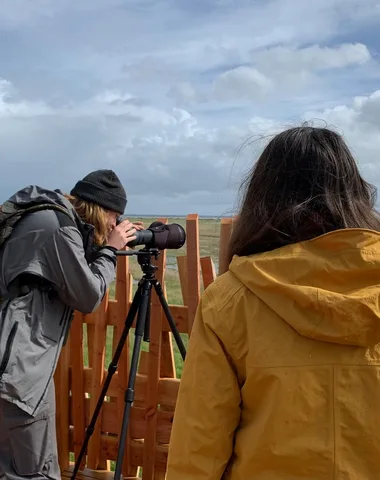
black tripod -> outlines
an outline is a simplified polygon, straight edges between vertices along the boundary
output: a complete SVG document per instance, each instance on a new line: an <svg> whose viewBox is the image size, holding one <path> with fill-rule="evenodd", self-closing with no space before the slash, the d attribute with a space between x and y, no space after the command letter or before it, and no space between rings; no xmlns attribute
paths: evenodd
<svg viewBox="0 0 380 480"><path fill-rule="evenodd" d="M79 455L75 465L71 479L75 479L90 438L94 431L94 428L113 375L116 371L118 362L136 314L137 318L131 364L128 382L128 387L125 393L125 404L114 478L120 480L124 452L131 408L134 400L134 389L142 340L149 342L150 318L150 305L152 286L154 287L159 299L183 359L184 361L186 354L186 350L176 326L165 298L161 284L155 277L155 272L158 267L152 263L152 257L158 258L159 250L155 248L145 248L137 252L129 251L118 251L116 255L136 255L143 272L143 276L140 280L129 311L125 321L125 325L113 358L109 366L106 378L90 423L86 431L86 435Z"/></svg>

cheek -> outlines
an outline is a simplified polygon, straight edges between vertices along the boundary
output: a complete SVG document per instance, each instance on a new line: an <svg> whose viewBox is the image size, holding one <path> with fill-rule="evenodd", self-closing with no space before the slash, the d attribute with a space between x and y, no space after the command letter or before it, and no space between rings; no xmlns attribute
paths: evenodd
<svg viewBox="0 0 380 480"><path fill-rule="evenodd" d="M116 224L116 220L114 216L109 215L107 221L108 219L107 223L109 230L113 230L111 229L115 228Z"/></svg>

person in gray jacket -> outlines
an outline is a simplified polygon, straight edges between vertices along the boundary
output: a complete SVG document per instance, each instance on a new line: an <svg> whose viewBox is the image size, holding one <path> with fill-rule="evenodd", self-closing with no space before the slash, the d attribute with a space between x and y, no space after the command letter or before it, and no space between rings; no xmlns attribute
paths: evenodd
<svg viewBox="0 0 380 480"><path fill-rule="evenodd" d="M11 235L0 248L0 293L3 297L0 307L0 479L60 479L55 426L55 398L53 377L61 350L67 336L74 310L89 313L97 309L115 275L116 257L115 252L136 238L136 229L142 229L142 223L133 224L127 220L117 224L118 217L123 214L127 203L126 193L115 173L110 170L99 170L91 173L77 183L68 196L57 190L52 191L33 185L18 191L6 203L22 208L31 204L49 204L62 210L44 209L25 214L17 223Z"/></svg>

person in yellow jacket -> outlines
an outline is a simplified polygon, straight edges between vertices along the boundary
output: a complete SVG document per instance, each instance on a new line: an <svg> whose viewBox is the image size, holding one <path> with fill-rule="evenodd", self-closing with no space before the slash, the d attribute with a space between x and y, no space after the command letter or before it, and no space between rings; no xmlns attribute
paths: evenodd
<svg viewBox="0 0 380 480"><path fill-rule="evenodd" d="M361 177L354 159L342 137L329 129L303 126L283 131L269 142L247 179L244 197L230 243L230 263L228 272L218 277L203 294L197 311L180 386L169 450L167 480L333 480L379 480L380 473L380 220L375 208L375 189Z"/></svg>

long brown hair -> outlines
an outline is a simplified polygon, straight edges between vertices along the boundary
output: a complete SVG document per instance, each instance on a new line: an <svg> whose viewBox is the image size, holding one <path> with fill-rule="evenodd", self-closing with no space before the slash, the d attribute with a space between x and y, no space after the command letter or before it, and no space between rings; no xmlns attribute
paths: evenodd
<svg viewBox="0 0 380 480"><path fill-rule="evenodd" d="M71 195L65 194L65 197L70 201L80 218L85 222L94 226L94 243L99 246L105 245L109 235L109 231L107 211L100 206L94 203L86 201Z"/></svg>
<svg viewBox="0 0 380 480"><path fill-rule="evenodd" d="M334 230L346 228L365 228L380 231L380 219L375 209L376 195L376 188L364 180L348 147L340 135L326 128L303 126L286 130L276 136L270 141L242 184L244 193L241 208L236 220L229 247L229 261L234 255L243 256L268 251L290 244L306 240Z"/></svg>

